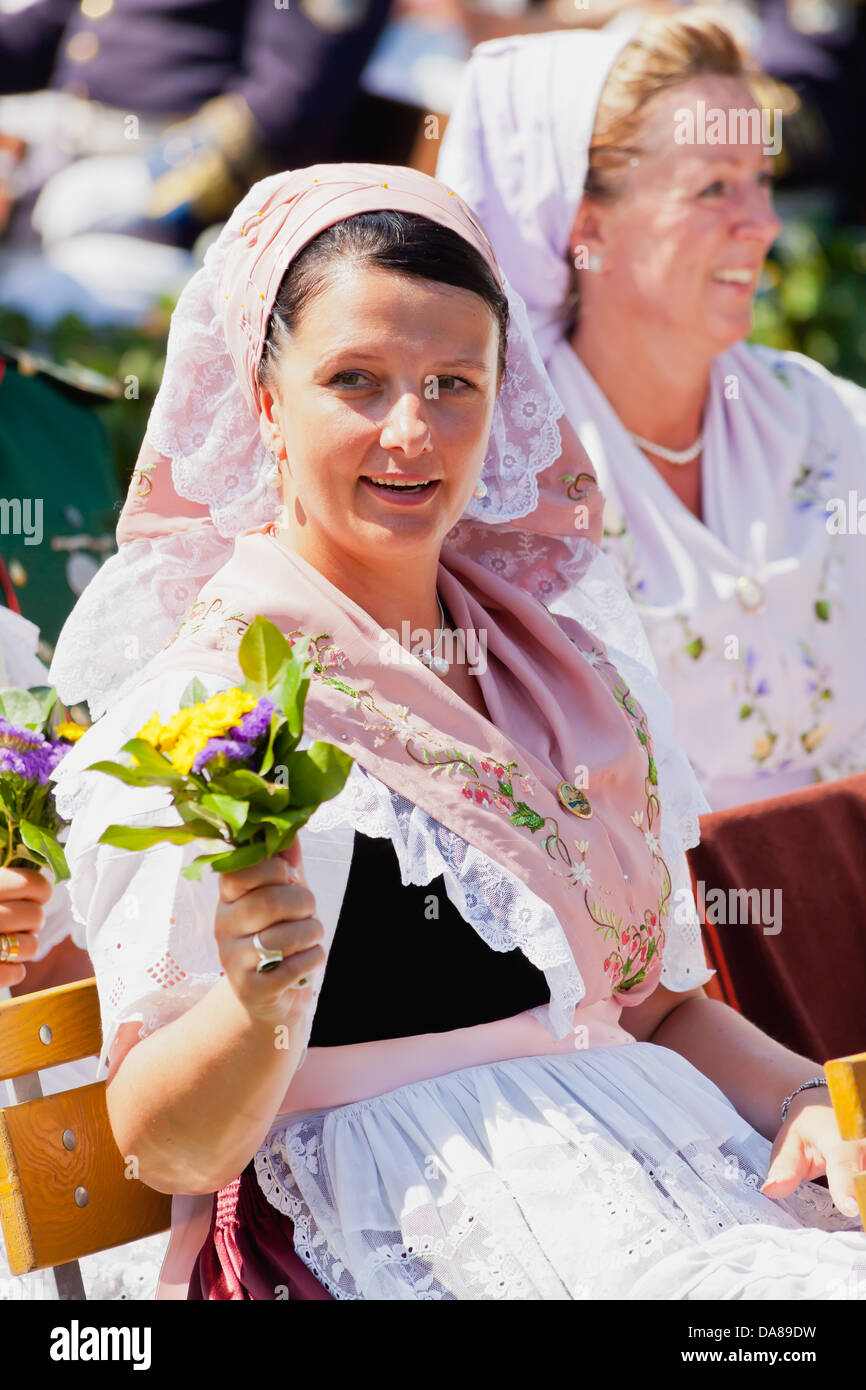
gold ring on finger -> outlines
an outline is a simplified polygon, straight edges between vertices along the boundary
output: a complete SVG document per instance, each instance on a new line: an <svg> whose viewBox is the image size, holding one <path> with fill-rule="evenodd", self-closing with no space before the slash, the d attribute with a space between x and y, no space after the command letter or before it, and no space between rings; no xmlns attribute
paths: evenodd
<svg viewBox="0 0 866 1390"><path fill-rule="evenodd" d="M20 941L18 935L14 933L6 934L0 934L0 962L15 961L19 955L20 947Z"/></svg>

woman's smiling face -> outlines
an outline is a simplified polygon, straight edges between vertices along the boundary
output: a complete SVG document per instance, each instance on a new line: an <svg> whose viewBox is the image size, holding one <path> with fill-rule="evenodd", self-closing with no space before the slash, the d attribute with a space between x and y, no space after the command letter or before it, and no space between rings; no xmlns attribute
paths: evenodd
<svg viewBox="0 0 866 1390"><path fill-rule="evenodd" d="M627 169L622 195L607 205L585 199L574 225L573 244L585 242L604 259L602 275L581 277L591 294L631 331L673 331L689 343L689 350L709 359L750 333L753 299L764 259L780 228L772 207L772 158L764 152L759 109L747 87L736 78L716 76L695 79L654 97L648 105L640 143L643 150L638 167ZM692 113L695 133L704 135L701 112L723 112L711 138L723 135L718 143L678 143L677 130L686 129L681 112ZM598 242L590 235L594 229L602 234Z"/></svg>
<svg viewBox="0 0 866 1390"><path fill-rule="evenodd" d="M348 261L337 265L321 290L308 302L290 338L283 342L269 388L260 388L262 439L281 461L287 537L298 553L315 565L320 557L379 569L384 561L398 573L409 561L438 552L444 537L461 516L475 488L486 451L498 385L498 326L485 302L473 292Z"/></svg>

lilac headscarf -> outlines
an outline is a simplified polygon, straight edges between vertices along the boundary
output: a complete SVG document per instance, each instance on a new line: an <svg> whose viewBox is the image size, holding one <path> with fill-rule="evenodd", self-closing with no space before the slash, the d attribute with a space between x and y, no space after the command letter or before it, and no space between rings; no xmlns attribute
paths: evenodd
<svg viewBox="0 0 866 1390"><path fill-rule="evenodd" d="M457 190L478 216L493 243L501 269L526 303L535 337L543 356L561 333L561 313L570 288L569 237L582 194L589 161L589 149L600 96L613 65L634 34L620 31L580 31L507 38L482 44L473 53L443 140L436 176Z"/></svg>

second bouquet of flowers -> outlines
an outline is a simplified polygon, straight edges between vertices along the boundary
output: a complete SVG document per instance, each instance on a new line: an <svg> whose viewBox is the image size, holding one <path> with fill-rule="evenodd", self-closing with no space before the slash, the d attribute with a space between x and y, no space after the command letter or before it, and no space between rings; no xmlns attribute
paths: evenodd
<svg viewBox="0 0 866 1390"><path fill-rule="evenodd" d="M87 769L106 773L134 786L166 786L183 824L172 826L139 827L109 825L99 842L131 850L143 850L161 841L183 844L198 840L215 842L182 871L187 878L199 879L204 863L223 873L255 864L286 849L320 804L338 794L346 781L353 759L329 742L315 742L307 750L299 750L312 660L298 653L273 623L256 616L241 641L237 655L245 682L209 698L197 678L185 688L179 711L165 725L157 712L121 751L132 756L130 765L102 760Z"/></svg>

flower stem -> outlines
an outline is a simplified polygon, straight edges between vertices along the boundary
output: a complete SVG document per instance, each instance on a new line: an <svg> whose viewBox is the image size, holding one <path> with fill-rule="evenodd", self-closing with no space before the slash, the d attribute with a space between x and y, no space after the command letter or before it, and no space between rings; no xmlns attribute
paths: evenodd
<svg viewBox="0 0 866 1390"><path fill-rule="evenodd" d="M8 839L5 856L1 867L5 868L10 866L13 856L13 851L15 824L9 819L8 826Z"/></svg>

